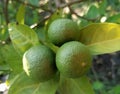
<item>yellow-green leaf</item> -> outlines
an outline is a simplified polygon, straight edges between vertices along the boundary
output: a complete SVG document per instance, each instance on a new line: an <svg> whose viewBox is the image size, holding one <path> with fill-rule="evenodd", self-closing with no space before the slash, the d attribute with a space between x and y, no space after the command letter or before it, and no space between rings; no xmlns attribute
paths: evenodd
<svg viewBox="0 0 120 94"><path fill-rule="evenodd" d="M57 88L59 81L58 83L59 79L58 77L54 77L54 78L48 81L44 82L37 83L32 80L27 76L26 75L25 73L22 73L17 76L19 77L16 77L16 78L13 83L13 85L12 83L8 92L8 94L55 94Z"/></svg>
<svg viewBox="0 0 120 94"><path fill-rule="evenodd" d="M21 5L18 10L16 17L17 22L20 24L24 24L24 20L25 10L25 5Z"/></svg>
<svg viewBox="0 0 120 94"><path fill-rule="evenodd" d="M61 94L95 94L95 93L89 80L87 76L86 75L79 78L74 79L70 78L63 78L65 77L61 78L61 82L59 88L58 87L58 92Z"/></svg>
<svg viewBox="0 0 120 94"><path fill-rule="evenodd" d="M2 60L3 64L0 64L0 70L5 70L7 73L7 70L10 74L9 77L7 81L11 82L16 75L22 72L20 71L23 71L22 62L22 57L17 53L12 44L8 44L10 45L7 44L5 46L4 44L1 48L0 46L0 63Z"/></svg>
<svg viewBox="0 0 120 94"><path fill-rule="evenodd" d="M19 24L11 23L9 26L9 31L10 37L15 48L15 50L16 48L18 52L22 55L24 55L22 54L32 46L37 45L39 44L39 40L37 35L35 31L30 28L28 27L30 26Z"/></svg>
<svg viewBox="0 0 120 94"><path fill-rule="evenodd" d="M92 24L80 30L80 32L79 41L87 45L88 47L91 51L93 55L95 55L109 53L115 52L120 50L120 26L119 24L111 23L95 23L97 24Z"/></svg>

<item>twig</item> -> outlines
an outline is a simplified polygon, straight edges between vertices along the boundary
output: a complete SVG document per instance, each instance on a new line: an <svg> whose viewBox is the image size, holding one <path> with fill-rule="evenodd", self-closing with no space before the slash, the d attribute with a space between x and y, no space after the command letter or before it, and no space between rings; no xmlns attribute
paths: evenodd
<svg viewBox="0 0 120 94"><path fill-rule="evenodd" d="M71 13L76 15L78 17L82 19L86 19L84 20L95 22L98 18L91 19L78 15L69 5L68 7Z"/></svg>
<svg viewBox="0 0 120 94"><path fill-rule="evenodd" d="M38 23L33 24L31 27L34 28L40 25L41 23L42 22L43 22L50 18L53 13L53 11L48 9L44 9L43 6L36 6L31 4L27 2L24 2L20 0L14 0L14 1L24 4L33 8L34 9L39 9L40 8L51 13L52 14L47 17L48 18L43 18L43 20L42 20ZM57 3L57 9L54 9L57 10L58 8L62 8L73 5L74 4L76 4L84 1L86 0L80 0L76 1L72 1L72 2L61 5L58 5ZM56 11L54 11L54 12L55 12Z"/></svg>
<svg viewBox="0 0 120 94"><path fill-rule="evenodd" d="M42 22L43 23L50 18L52 14L50 14L50 15L44 18L40 21L39 22L34 24L30 26L32 29L39 26Z"/></svg>
<svg viewBox="0 0 120 94"><path fill-rule="evenodd" d="M65 5L61 5L58 3L61 3L55 0L57 2L55 2L57 7L56 11L58 8L62 8L73 5L74 4L75 4L85 1L85 0L72 1L72 2L64 4ZM44 20L42 20L38 23L33 24L31 27L33 28L38 27L41 23L42 22L43 22L50 18L53 13L50 13L52 14L47 17L42 19ZM32 5L32 7L33 7L33 6Z"/></svg>
<svg viewBox="0 0 120 94"><path fill-rule="evenodd" d="M9 0L4 0L4 5L3 10L6 22L6 25L8 25L9 21L8 10L8 6Z"/></svg>
<svg viewBox="0 0 120 94"><path fill-rule="evenodd" d="M30 26L32 28L38 27L41 23L45 22L46 20L50 18L53 13L53 11L49 9L43 8L45 6L37 6L30 4L30 3L19 0L12 0L18 2L27 6L31 7L33 9L41 9L45 11L50 13L50 15L46 17L44 17L41 21Z"/></svg>
<svg viewBox="0 0 120 94"><path fill-rule="evenodd" d="M58 6L58 8L61 8L68 7L71 13L76 15L77 17L90 21L95 22L97 18L93 19L89 19L85 17L78 15L71 7L71 5L76 4L87 0L79 0L77 1L73 1L69 3L67 3L63 5Z"/></svg>

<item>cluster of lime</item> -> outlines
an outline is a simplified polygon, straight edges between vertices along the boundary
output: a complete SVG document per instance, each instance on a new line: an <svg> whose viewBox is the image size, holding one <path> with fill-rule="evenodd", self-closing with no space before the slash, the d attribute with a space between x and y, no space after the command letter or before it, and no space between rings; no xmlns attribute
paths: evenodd
<svg viewBox="0 0 120 94"><path fill-rule="evenodd" d="M50 26L49 26L47 35L50 42L59 47L55 54L49 47L48 47L44 45L38 45L33 47L26 51L23 57L23 67L27 75L31 77L33 79L41 82L46 81L50 79L55 75L57 71L61 73L59 74L62 75L66 77L75 78L79 77L83 75L87 72L91 65L92 59L92 57L88 48L83 44L78 41L77 40L78 36L77 36L79 32L78 27L76 23L69 19L58 19L54 21L53 21Z"/></svg>

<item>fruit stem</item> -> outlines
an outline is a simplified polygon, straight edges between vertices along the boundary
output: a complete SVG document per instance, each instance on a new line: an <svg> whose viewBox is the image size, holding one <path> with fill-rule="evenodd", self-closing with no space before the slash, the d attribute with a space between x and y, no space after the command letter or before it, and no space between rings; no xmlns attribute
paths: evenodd
<svg viewBox="0 0 120 94"><path fill-rule="evenodd" d="M47 46L51 49L56 53L59 47L58 47L51 43L48 39L49 39L47 33L47 29L45 32L45 38L46 40L42 43Z"/></svg>
<svg viewBox="0 0 120 94"><path fill-rule="evenodd" d="M48 46L48 47L54 51L56 53L58 52L56 51L60 48L58 47L53 44L49 42L44 42L44 45Z"/></svg>

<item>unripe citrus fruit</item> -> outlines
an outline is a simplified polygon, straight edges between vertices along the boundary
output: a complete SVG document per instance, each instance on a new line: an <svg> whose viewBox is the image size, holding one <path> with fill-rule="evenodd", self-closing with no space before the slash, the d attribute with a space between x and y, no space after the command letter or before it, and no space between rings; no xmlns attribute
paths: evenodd
<svg viewBox="0 0 120 94"><path fill-rule="evenodd" d="M56 63L57 67L61 74L67 77L74 78L79 77L83 75L87 72L91 65L92 59L92 57L89 50L88 49L85 45L79 42L75 41L70 41L72 42L68 42L62 45L58 50L56 56Z"/></svg>
<svg viewBox="0 0 120 94"><path fill-rule="evenodd" d="M50 49L46 46L42 45L37 45L39 46L35 46L31 48L27 51L25 53L23 57L23 68L27 75L31 78L36 81L43 82L41 81L46 81L52 78L54 75L56 71L55 60L55 56L52 50Z"/></svg>
<svg viewBox="0 0 120 94"><path fill-rule="evenodd" d="M58 19L54 21L53 21L49 27L48 30L48 37L51 42L56 45L59 46L66 42L73 40L76 40L77 37L76 37L78 33L78 27L76 23L69 19Z"/></svg>

